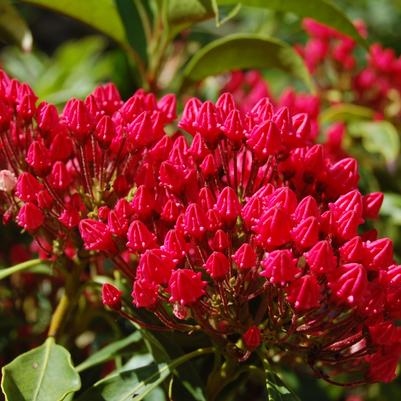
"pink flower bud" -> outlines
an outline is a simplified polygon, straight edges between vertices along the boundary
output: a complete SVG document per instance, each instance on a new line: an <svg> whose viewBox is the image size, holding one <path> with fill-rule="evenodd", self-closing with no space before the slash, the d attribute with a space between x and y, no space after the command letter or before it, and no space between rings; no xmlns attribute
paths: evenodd
<svg viewBox="0 0 401 401"><path fill-rule="evenodd" d="M37 179L30 174L31 173L23 172L18 178L16 186L16 194L22 201L27 202L36 202L36 194L42 190L43 186L39 183Z"/></svg>
<svg viewBox="0 0 401 401"><path fill-rule="evenodd" d="M262 261L261 263L264 268L264 270L260 275L269 279L270 282L274 284L277 283L283 285L287 282L292 282L300 272L296 264L296 260L293 256L291 250L285 249L287 250L276 250L268 254L267 258Z"/></svg>
<svg viewBox="0 0 401 401"><path fill-rule="evenodd" d="M177 302L183 305L190 305L194 303L205 293L204 289L207 283L201 279L201 273L196 273L191 270L187 269L179 269L173 271L170 278L169 282L168 291L170 294L170 302Z"/></svg>
<svg viewBox="0 0 401 401"><path fill-rule="evenodd" d="M158 285L145 279L139 279L135 280L132 293L133 301L136 307L141 308L152 308L156 304L158 297Z"/></svg>
<svg viewBox="0 0 401 401"><path fill-rule="evenodd" d="M312 272L317 275L329 273L335 269L337 265L337 259L334 254L333 249L329 243L329 242L324 240L316 243L309 251L305 253L306 260L309 265Z"/></svg>
<svg viewBox="0 0 401 401"><path fill-rule="evenodd" d="M114 286L110 284L106 283L102 285L102 301L104 305L114 310L120 310L121 306L121 297L123 293L123 292L119 290Z"/></svg>
<svg viewBox="0 0 401 401"><path fill-rule="evenodd" d="M250 148L253 152L257 160L263 162L267 160L268 156L275 154L279 149L281 145L280 133L277 127L273 122L268 120L259 125L255 126L255 127L250 134L247 143Z"/></svg>
<svg viewBox="0 0 401 401"><path fill-rule="evenodd" d="M105 224L101 222L95 220L89 219L82 219L79 224L79 230L85 246L85 249L89 250L100 251L106 251L115 252L115 247L109 227Z"/></svg>
<svg viewBox="0 0 401 401"><path fill-rule="evenodd" d="M5 192L10 193L13 191L17 184L17 180L15 176L11 171L7 170L1 170L0 173L0 191L4 191Z"/></svg>
<svg viewBox="0 0 401 401"><path fill-rule="evenodd" d="M238 197L234 190L230 187L225 187L220 193L218 197L215 205L215 209L224 223L228 225L234 224L237 218L240 214L241 208L239 202Z"/></svg>
<svg viewBox="0 0 401 401"><path fill-rule="evenodd" d="M251 268L255 266L257 257L255 252L251 245L248 243L243 243L241 246L232 257L234 261L237 265L240 270L246 270Z"/></svg>
<svg viewBox="0 0 401 401"><path fill-rule="evenodd" d="M317 307L319 306L321 290L316 278L312 275L307 274L293 281L288 288L287 293L287 298L290 303L294 305L295 309L298 311L302 311Z"/></svg>
<svg viewBox="0 0 401 401"><path fill-rule="evenodd" d="M208 222L206 216L201 208L198 204L192 203L187 208L185 212L184 219L184 226L185 232L189 235L193 236L196 238L202 238L205 234L208 226Z"/></svg>
<svg viewBox="0 0 401 401"><path fill-rule="evenodd" d="M363 216L366 218L372 219L376 219L378 217L379 211L383 202L384 194L380 192L374 192L363 196Z"/></svg>
<svg viewBox="0 0 401 401"><path fill-rule="evenodd" d="M67 102L63 111L63 120L70 131L72 135L72 137L76 138L80 143L84 142L89 135L92 130L93 126L92 116L89 113L84 102L82 100L72 99Z"/></svg>
<svg viewBox="0 0 401 401"><path fill-rule="evenodd" d="M28 203L24 204L19 211L18 215L16 219L18 225L29 231L38 229L43 224L44 220L44 216L42 210L32 203L28 202Z"/></svg>
<svg viewBox="0 0 401 401"><path fill-rule="evenodd" d="M228 272L230 267L229 261L223 253L219 252L213 252L209 257L206 262L204 266L206 270L214 280L219 280L224 279Z"/></svg>
<svg viewBox="0 0 401 401"><path fill-rule="evenodd" d="M153 248L156 244L156 238L154 234L150 232L148 228L139 220L135 220L130 224L127 235L128 239L127 245L132 251L139 252L143 252L147 249Z"/></svg>
<svg viewBox="0 0 401 401"><path fill-rule="evenodd" d="M242 338L245 345L248 350L253 351L258 348L262 341L260 329L256 326L252 326L243 334Z"/></svg>

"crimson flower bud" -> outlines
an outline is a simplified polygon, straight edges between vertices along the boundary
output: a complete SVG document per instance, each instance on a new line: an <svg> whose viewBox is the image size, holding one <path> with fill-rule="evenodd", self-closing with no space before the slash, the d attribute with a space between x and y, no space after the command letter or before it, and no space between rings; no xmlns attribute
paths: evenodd
<svg viewBox="0 0 401 401"><path fill-rule="evenodd" d="M320 294L321 290L318 282L316 278L312 275L307 274L293 281L288 288L287 293L287 298L290 303L294 305L295 309L298 311L302 311L317 307L319 306L320 298Z"/></svg>
<svg viewBox="0 0 401 401"><path fill-rule="evenodd" d="M181 209L181 205L174 199L169 199L165 204L163 207L162 211L160 214L160 218L165 221L169 223L172 223L176 221L180 213Z"/></svg>
<svg viewBox="0 0 401 401"><path fill-rule="evenodd" d="M120 94L116 86L112 83L107 83L107 84L99 86L93 91L93 96L99 108L105 111L108 115L112 115L121 105L122 102Z"/></svg>
<svg viewBox="0 0 401 401"><path fill-rule="evenodd" d="M197 133L194 137L191 145L188 150L188 153L192 156L195 161L199 162L205 158L209 153L209 150L201 134Z"/></svg>
<svg viewBox="0 0 401 401"><path fill-rule="evenodd" d="M229 92L223 92L219 97L216 102L216 107L220 116L223 121L231 111L236 108L235 100L233 95Z"/></svg>
<svg viewBox="0 0 401 401"><path fill-rule="evenodd" d="M158 162L160 162L164 160L166 154L170 154L169 153L172 147L172 142L173 142L170 136L165 135L149 150L149 154L152 159Z"/></svg>
<svg viewBox="0 0 401 401"><path fill-rule="evenodd" d="M148 250L143 254L141 256L137 271L137 276L146 280L153 282L157 284L167 284L170 278L172 272L175 267L175 263L173 261L169 256L167 252L159 249L151 249L153 250Z"/></svg>
<svg viewBox="0 0 401 401"><path fill-rule="evenodd" d="M217 111L214 105L211 101L205 101L201 106L197 114L196 119L193 125L196 129L205 139L208 144L215 144L216 140L217 140L220 133L220 125L218 121Z"/></svg>
<svg viewBox="0 0 401 401"><path fill-rule="evenodd" d="M219 229L215 232L214 237L209 240L209 245L212 250L221 252L226 250L229 246L229 239L227 234L223 230Z"/></svg>
<svg viewBox="0 0 401 401"><path fill-rule="evenodd" d="M176 98L175 94L166 94L158 101L157 106L158 110L162 113L163 118L165 122L170 122L176 119Z"/></svg>
<svg viewBox="0 0 401 401"><path fill-rule="evenodd" d="M109 227L105 224L101 222L91 219L82 219L79 224L79 230L84 243L85 249L89 250L100 251L106 251L115 252L115 247Z"/></svg>
<svg viewBox="0 0 401 401"><path fill-rule="evenodd" d="M196 135L196 130L195 123L199 110L202 104L200 100L196 98L192 98L185 104L181 119L178 124L178 127L183 129L192 135Z"/></svg>
<svg viewBox="0 0 401 401"><path fill-rule="evenodd" d="M218 197L214 208L217 212L224 224L230 225L234 224L241 211L241 207L239 202L238 197L233 188L229 187L225 187L220 193Z"/></svg>
<svg viewBox="0 0 401 401"><path fill-rule="evenodd" d="M329 286L331 289L333 298L341 302L349 303L351 306L358 305L362 300L368 283L366 270L363 265L356 263L348 263L341 266L335 273L333 278L329 282Z"/></svg>
<svg viewBox="0 0 401 401"><path fill-rule="evenodd" d="M253 351L258 348L261 343L262 339L261 337L261 333L258 327L256 326L252 326L243 334L242 338L245 345L248 350Z"/></svg>
<svg viewBox="0 0 401 401"><path fill-rule="evenodd" d="M248 243L243 243L241 246L232 257L234 261L237 265L240 270L246 270L251 268L255 266L257 257L255 252L251 245Z"/></svg>
<svg viewBox="0 0 401 401"><path fill-rule="evenodd" d="M64 161L69 158L73 151L73 146L71 138L64 133L57 133L52 139L50 146L50 156L52 161Z"/></svg>
<svg viewBox="0 0 401 401"><path fill-rule="evenodd" d="M30 145L27 153L26 160L30 167L32 167L36 174L40 176L45 174L49 171L50 167L50 163L51 163L49 150L44 146L42 142L38 141L33 141Z"/></svg>
<svg viewBox="0 0 401 401"><path fill-rule="evenodd" d="M46 102L42 102L39 106L36 112L36 119L38 127L44 132L52 132L56 130L59 124L59 116L57 110L55 106Z"/></svg>
<svg viewBox="0 0 401 401"><path fill-rule="evenodd" d="M116 133L114 124L110 116L104 115L98 122L94 131L94 134L101 147L106 149L110 144Z"/></svg>
<svg viewBox="0 0 401 401"><path fill-rule="evenodd" d="M384 270L389 266L394 263L393 256L393 244L391 240L387 238L383 238L372 242L368 241L365 246L367 257L366 256L367 264L368 268L375 270Z"/></svg>
<svg viewBox="0 0 401 401"><path fill-rule="evenodd" d="M356 236L351 239L342 245L340 249L340 255L341 261L346 262L355 262L360 263L364 261L365 252L364 245L360 236Z"/></svg>
<svg viewBox="0 0 401 401"><path fill-rule="evenodd" d="M221 131L225 134L225 136L235 144L241 142L244 137L244 124L242 115L240 111L235 109L229 113L221 127Z"/></svg>
<svg viewBox="0 0 401 401"><path fill-rule="evenodd" d="M63 190L67 188L70 184L72 179L71 175L68 172L66 167L64 163L60 161L57 161L53 166L50 175L49 179L52 186L53 187L58 190Z"/></svg>
<svg viewBox="0 0 401 401"><path fill-rule="evenodd" d="M80 215L78 211L74 209L70 208L68 208L63 210L58 219L63 225L70 229L74 227L79 226L78 225L80 221Z"/></svg>
<svg viewBox="0 0 401 401"><path fill-rule="evenodd" d="M324 240L316 243L309 251L304 254L307 262L309 265L312 272L317 275L328 273L332 271L336 268L337 264L337 259L334 254L333 248L331 246L328 241Z"/></svg>
<svg viewBox="0 0 401 401"><path fill-rule="evenodd" d="M123 292L119 290L114 286L108 283L104 283L102 287L102 301L105 306L107 306L112 309L117 311L120 310L121 306L121 299Z"/></svg>
<svg viewBox="0 0 401 401"><path fill-rule="evenodd" d="M274 284L277 283L283 285L287 282L292 282L300 271L296 264L296 260L293 256L291 251L287 249L283 250L276 250L268 254L267 258L262 261L261 263L264 268L264 270L260 275L269 279L270 282Z"/></svg>
<svg viewBox="0 0 401 401"><path fill-rule="evenodd" d="M293 216L295 221L299 223L309 217L318 217L319 215L319 211L318 206L316 200L313 196L308 196L304 198L303 198L296 208Z"/></svg>
<svg viewBox="0 0 401 401"><path fill-rule="evenodd" d="M297 198L294 192L290 188L286 187L281 187L276 189L272 195L266 198L268 201L268 207L279 206L284 209L289 213L293 213L297 206Z"/></svg>
<svg viewBox="0 0 401 401"><path fill-rule="evenodd" d="M374 219L378 217L379 211L383 202L384 196L384 194L380 192L376 192L365 195L362 199L363 205L363 215L365 218Z"/></svg>
<svg viewBox="0 0 401 401"><path fill-rule="evenodd" d="M127 128L128 132L129 144L133 149L137 149L149 144L153 142L154 139L153 132L152 122L150 116L150 112L144 111L139 115L137 116L133 122L129 124Z"/></svg>
<svg viewBox="0 0 401 401"><path fill-rule="evenodd" d="M357 230L360 223L360 216L355 212L350 210L341 214L337 219L336 232L339 237L344 240L348 240L353 237L357 235Z"/></svg>
<svg viewBox="0 0 401 401"><path fill-rule="evenodd" d="M77 139L80 143L84 142L89 135L92 130L93 126L92 118L85 104L82 100L72 99L67 102L63 111L63 120L70 131L73 137Z"/></svg>
<svg viewBox="0 0 401 401"><path fill-rule="evenodd" d="M154 209L155 205L155 201L154 197L152 193L148 188L141 184L136 191L131 203L133 212L141 219L147 219L152 213Z"/></svg>
<svg viewBox="0 0 401 401"><path fill-rule="evenodd" d="M346 158L337 162L337 163L330 167L329 174L329 182L333 187L333 191L339 194L346 193L357 185L359 180L358 167L357 161L352 158Z"/></svg>
<svg viewBox="0 0 401 401"><path fill-rule="evenodd" d="M276 125L271 121L266 121L261 124L255 126L251 132L247 141L247 144L253 152L257 160L261 162L265 162L269 155L275 154L279 149L281 145L280 133Z"/></svg>
<svg viewBox="0 0 401 401"><path fill-rule="evenodd" d="M251 112L256 123L261 123L271 119L273 115L273 106L269 99L270 98L264 97L258 101L252 109Z"/></svg>
<svg viewBox="0 0 401 401"><path fill-rule="evenodd" d="M174 261L178 261L182 259L185 255L187 249L187 245L185 241L184 236L179 232L181 231L174 229L168 231L165 237L162 249L170 254Z"/></svg>
<svg viewBox="0 0 401 401"><path fill-rule="evenodd" d="M124 237L125 237L126 234L128 229L128 219L121 213L115 210L111 210L108 214L107 223L111 233L117 236Z"/></svg>
<svg viewBox="0 0 401 401"><path fill-rule="evenodd" d="M310 216L304 220L299 223L291 232L291 234L295 244L302 249L306 249L311 247L318 241L319 229L319 225L317 217Z"/></svg>
<svg viewBox="0 0 401 401"><path fill-rule="evenodd" d="M155 246L156 244L156 238L154 234L150 232L148 228L139 220L135 220L130 224L127 235L128 240L127 245L131 250L139 252L144 252L145 250Z"/></svg>
<svg viewBox="0 0 401 401"><path fill-rule="evenodd" d="M36 194L43 189L43 185L39 183L37 179L30 174L31 173L23 172L18 178L16 186L16 194L22 201L27 202L36 202Z"/></svg>
<svg viewBox="0 0 401 401"><path fill-rule="evenodd" d="M185 174L183 170L178 166L169 161L164 161L160 166L159 175L159 179L161 184L166 187L172 191L176 194L180 194L184 186Z"/></svg>
<svg viewBox="0 0 401 401"><path fill-rule="evenodd" d="M204 266L206 270L210 275L213 279L218 280L224 279L228 272L230 267L229 261L227 257L223 253L214 251L209 257L206 262Z"/></svg>
<svg viewBox="0 0 401 401"><path fill-rule="evenodd" d="M145 279L139 279L135 280L132 293L133 301L136 307L141 308L152 308L156 304L158 297L158 285Z"/></svg>
<svg viewBox="0 0 401 401"><path fill-rule="evenodd" d="M31 202L27 202L20 209L16 219L18 225L22 227L26 230L35 230L39 228L43 224L44 220L44 215L41 209Z"/></svg>
<svg viewBox="0 0 401 401"><path fill-rule="evenodd" d="M187 234L194 237L198 239L203 237L205 235L208 225L208 221L205 214L201 208L198 204L192 203L187 208L185 212L184 219L184 229Z"/></svg>
<svg viewBox="0 0 401 401"><path fill-rule="evenodd" d="M201 279L201 272L196 273L189 269L178 269L173 271L170 278L168 287L168 291L171 295L169 301L172 302L177 302L183 305L190 305L194 303L205 293L204 289L207 283Z"/></svg>
<svg viewBox="0 0 401 401"><path fill-rule="evenodd" d="M199 166L205 179L206 179L215 175L217 171L217 169L214 157L212 154L208 154L204 159L200 166Z"/></svg>

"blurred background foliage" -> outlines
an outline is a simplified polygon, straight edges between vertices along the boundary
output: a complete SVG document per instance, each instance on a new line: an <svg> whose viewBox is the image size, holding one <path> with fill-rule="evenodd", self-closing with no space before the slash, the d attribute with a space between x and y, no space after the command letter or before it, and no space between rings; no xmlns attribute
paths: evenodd
<svg viewBox="0 0 401 401"><path fill-rule="evenodd" d="M33 49L30 53L17 46L2 44L0 50L0 65L10 76L29 83L41 100L55 103L60 109L69 97L83 98L100 83L113 80L124 98L128 98L139 86L138 76L126 52L109 38L70 18L31 5L12 2L30 27L33 38ZM45 337L44 333L60 286L60 282L47 280L45 271L40 275L13 278L13 293L10 292L9 282L0 282L0 366L20 353L41 343ZM160 73L161 83L175 90L178 86L178 69L184 65L189 56L211 40L237 31L272 35L292 44L305 42L306 35L300 24L300 19L291 14L243 7L239 10L228 7L221 10L220 21L227 17L228 21L217 27L214 19L198 23L189 32L179 35L171 46L169 58ZM351 128L346 150L358 158L361 170L361 185L364 192L382 190L387 193L381 214L383 219L377 226L381 234L394 238L396 256L401 259L401 195L399 133L391 126L376 132L366 131L368 146L361 146L361 140L353 141ZM401 0L335 0L336 4L352 19L365 20L369 34L369 42L379 42L385 47L393 48L397 54L401 54ZM396 401L401 399L401 379L386 385L376 384L356 389L334 387L312 377L288 372L281 372L286 381L304 401ZM88 318L86 305L81 305L76 319L88 323L69 335L75 340L70 350L75 360L82 358L82 352L89 355L107 343L132 330L113 320L100 307ZM27 239L19 236L20 243L13 242L18 232L0 226L2 262L4 266L19 262L28 248ZM101 374L128 361L128 366L140 367L151 358L146 346L134 343L105 368ZM283 89L289 85L304 89L306 88L284 73L276 70L266 70L262 73L273 95L278 97ZM210 77L188 92L215 99L228 77ZM94 308L99 305L99 286L94 289L85 289L89 295L85 301ZM83 376L84 382L92 383L100 368ZM363 120L356 119L354 130L361 136ZM163 393L154 392L149 399L164 400ZM243 389L239 386L238 399L249 399ZM364 50L359 48L360 59L364 59ZM134 359L127 357L136 351ZM93 332L102 333L94 338ZM255 400L260 398L256 389Z"/></svg>

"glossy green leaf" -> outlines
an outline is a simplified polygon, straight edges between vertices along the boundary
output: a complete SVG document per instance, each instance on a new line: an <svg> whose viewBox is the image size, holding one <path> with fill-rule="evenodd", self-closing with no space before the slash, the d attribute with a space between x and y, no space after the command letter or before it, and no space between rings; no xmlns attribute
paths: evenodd
<svg viewBox="0 0 401 401"><path fill-rule="evenodd" d="M295 14L302 18L309 17L329 26L349 36L361 44L366 47L366 40L361 37L351 21L341 9L329 0L310 0L306 1L294 0L217 0L218 5L223 5L240 3L244 6L256 7L268 9L276 11L286 12L290 12Z"/></svg>
<svg viewBox="0 0 401 401"><path fill-rule="evenodd" d="M268 401L300 401L300 399L291 391L288 388L278 376L278 375L273 372L269 371L270 372L266 372L266 387L268 394Z"/></svg>
<svg viewBox="0 0 401 401"><path fill-rule="evenodd" d="M173 373L175 369L189 360L196 357L204 354L213 352L213 349L208 348L206 349L200 349L191 353L182 356L168 363L165 362L157 364L153 362L146 366L131 370L117 372L98 382L81 396L77 401L91 401L95 400L112 401L138 401L142 400L148 395Z"/></svg>
<svg viewBox="0 0 401 401"><path fill-rule="evenodd" d="M368 119L372 119L374 115L375 111L369 108L352 104L343 103L324 109L319 117L320 123L328 123L340 121L341 122L349 122L355 120Z"/></svg>
<svg viewBox="0 0 401 401"><path fill-rule="evenodd" d="M28 27L25 22L21 17L18 12L12 5L9 0L0 0L0 38L7 43L17 44L23 51L30 51L32 47L32 35Z"/></svg>
<svg viewBox="0 0 401 401"><path fill-rule="evenodd" d="M6 401L59 401L65 398L69 394L78 391L81 386L80 378L78 374L75 370L71 362L71 357L67 350L61 346L55 344L54 338L49 337L41 346L21 355L2 369L3 375L1 385L3 392L6 397Z"/></svg>
<svg viewBox="0 0 401 401"><path fill-rule="evenodd" d="M138 3L143 0L114 0L126 33L126 37L129 43L136 51L141 58L146 64L148 56L147 51L147 39L145 33L142 19L140 14L138 10Z"/></svg>
<svg viewBox="0 0 401 401"><path fill-rule="evenodd" d="M19 0L22 2L46 8L73 18L86 24L91 27L108 36L120 44L126 47L128 42L125 29L113 0L56 0Z"/></svg>
<svg viewBox="0 0 401 401"><path fill-rule="evenodd" d="M352 137L360 137L362 140L362 144L369 153L378 154L382 155L386 162L390 163L396 160L399 155L400 149L400 141L398 133L394 125L387 121L356 121L358 122L353 122L348 125L348 131Z"/></svg>
<svg viewBox="0 0 401 401"><path fill-rule="evenodd" d="M292 47L279 40L255 34L233 34L214 41L210 43L196 53L185 68L183 86L189 83L199 81L209 76L218 74L234 70L248 68L276 68L288 73L294 77L302 80L309 89L314 89L310 76L302 59L295 51Z"/></svg>
<svg viewBox="0 0 401 401"><path fill-rule="evenodd" d="M222 19L221 16L221 10L219 9L218 0L212 0L212 4L215 16L216 26L218 27L236 16L240 10L242 5L241 3L234 4L232 5L228 5L229 9L227 10L226 11L225 15Z"/></svg>
<svg viewBox="0 0 401 401"><path fill-rule="evenodd" d="M174 37L179 32L191 26L192 24L206 20L213 17L215 15L212 0L166 0L166 18L170 28L169 36Z"/></svg>
<svg viewBox="0 0 401 401"><path fill-rule="evenodd" d="M130 345L139 342L142 338L141 333L137 331L133 333L127 337L122 339L118 341L113 342L87 358L86 360L76 367L76 371L80 372L102 363L113 358L117 356L120 351Z"/></svg>
<svg viewBox="0 0 401 401"><path fill-rule="evenodd" d="M30 270L34 268L45 264L44 263L43 261L39 259L32 259L34 260L29 260L5 269L0 269L0 280L1 280L15 273L20 272L26 270Z"/></svg>
<svg viewBox="0 0 401 401"><path fill-rule="evenodd" d="M391 223L397 225L401 225L401 195L394 193L384 193L384 198L382 206L380 210L380 215L385 216L391 218Z"/></svg>

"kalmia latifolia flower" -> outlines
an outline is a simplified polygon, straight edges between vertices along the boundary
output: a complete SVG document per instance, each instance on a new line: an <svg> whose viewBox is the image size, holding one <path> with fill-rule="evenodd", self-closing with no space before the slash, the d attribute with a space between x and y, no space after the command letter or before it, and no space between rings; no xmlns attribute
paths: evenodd
<svg viewBox="0 0 401 401"><path fill-rule="evenodd" d="M401 330L395 322L401 317L401 267L394 263L391 241L363 231L364 221L376 217L382 201L382 194L362 195L358 190L358 165L352 157L334 161L326 155L324 147L314 142L315 134L307 113L293 114L286 106L275 108L268 98L262 98L249 110L239 108L230 93L223 93L216 103L190 98L177 125L181 129L169 137L163 129L175 121L175 97L169 94L159 100L140 89L124 103L112 84L98 87L85 101L70 99L60 117L53 106L43 103L36 108L36 96L25 86L1 74L1 133L1 206L5 216L12 216L19 225L32 233L39 244L55 257L60 256L60 249L74 248L81 261L99 266L107 259L132 282L132 305L122 304L121 292L111 285L103 286L103 303L127 317L151 329L192 331L201 330L222 345L227 356L243 361L263 343L276 360L301 361L309 365L315 374L331 382L347 377L351 383L392 380L401 352ZM148 313L155 315L149 324Z"/></svg>

